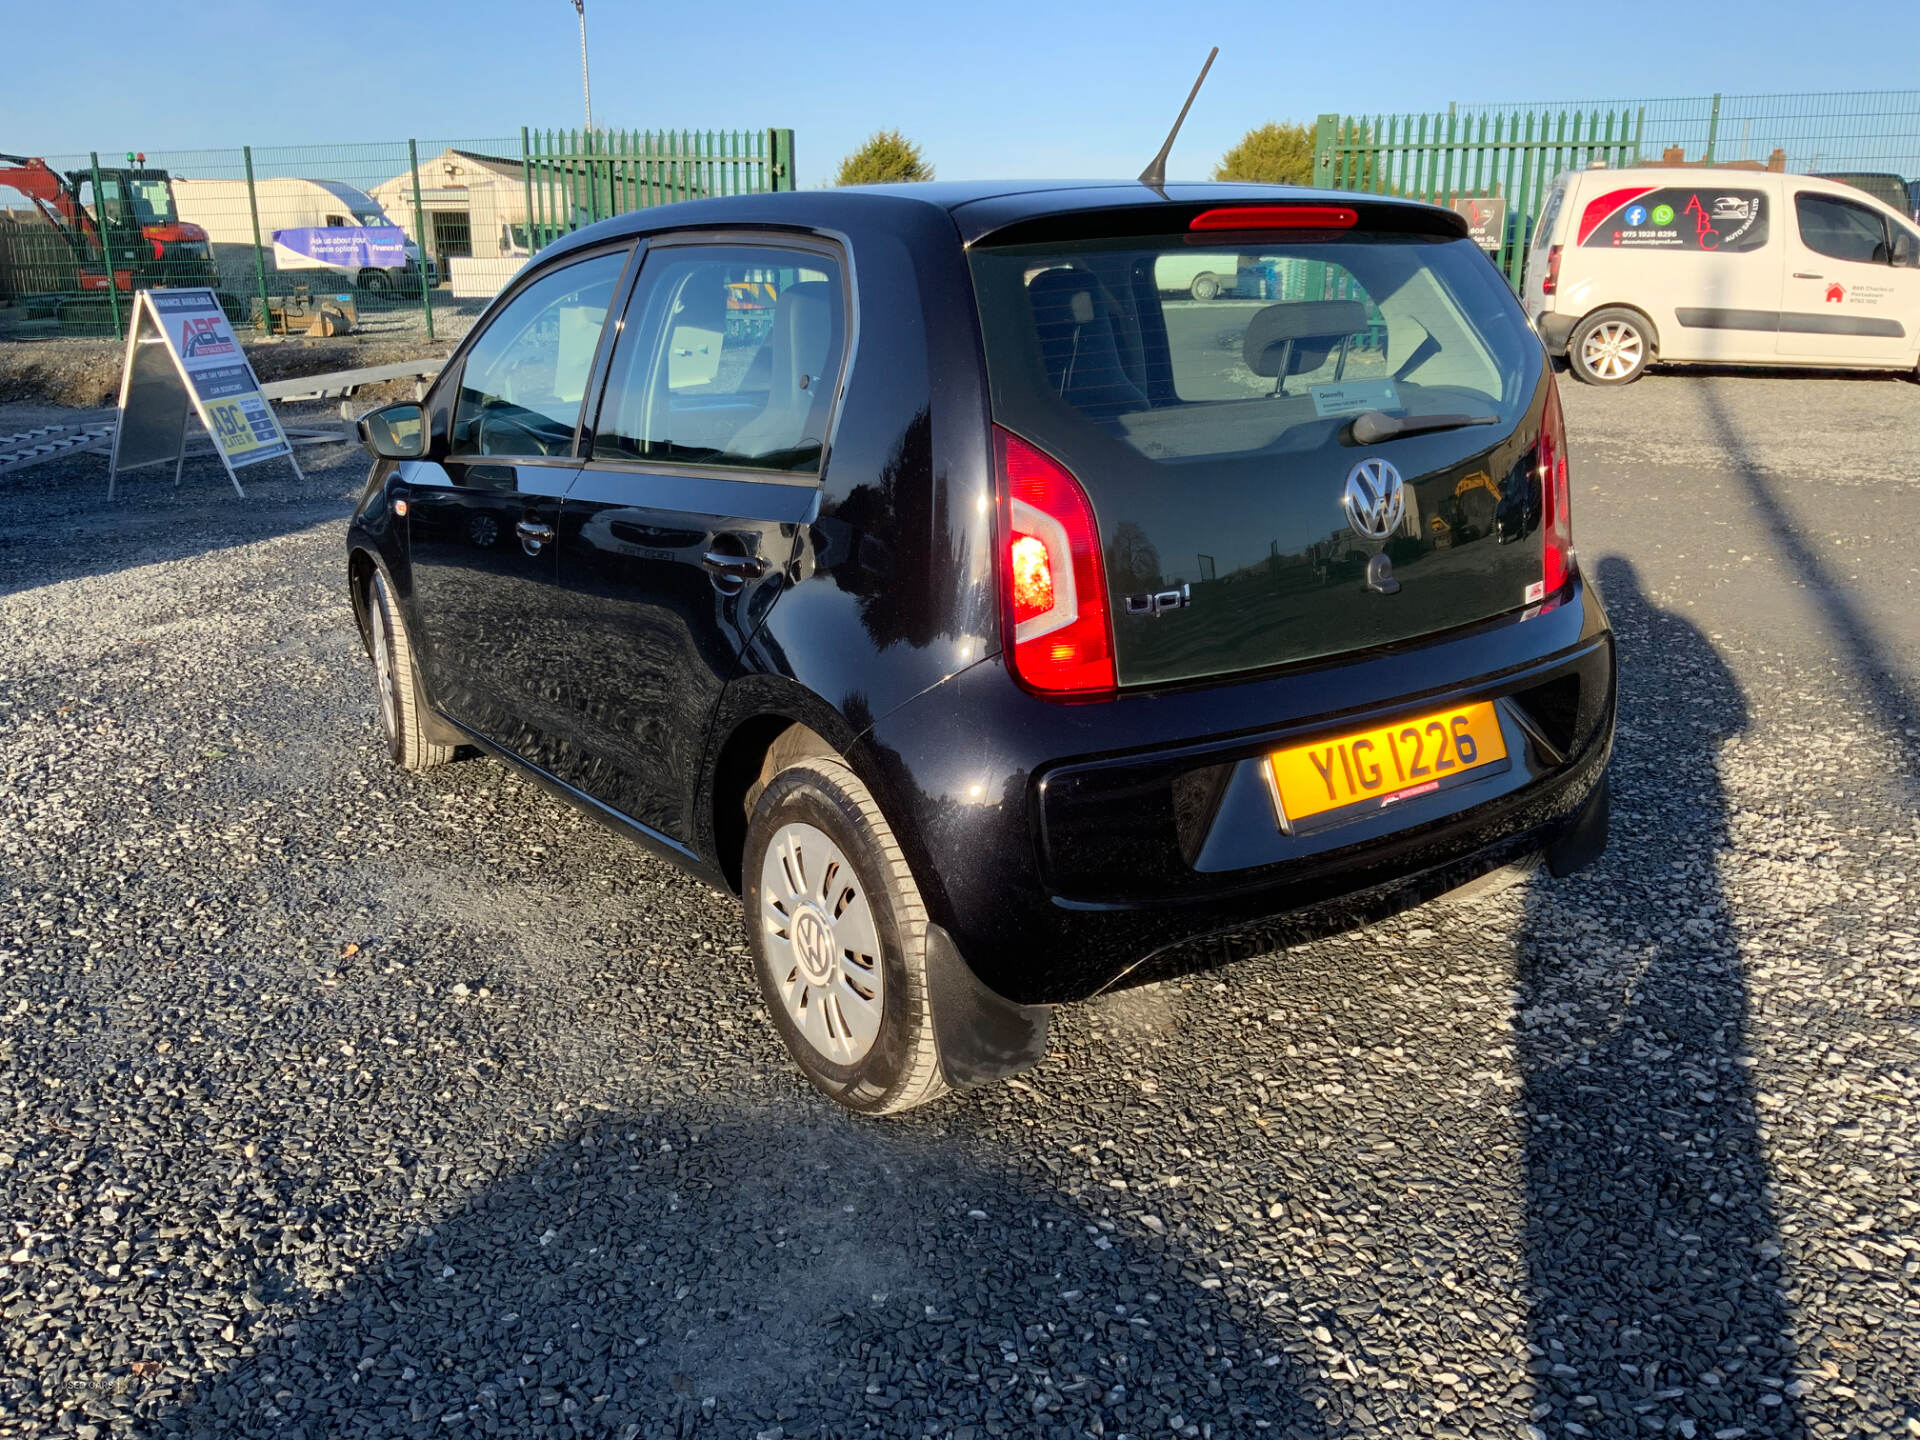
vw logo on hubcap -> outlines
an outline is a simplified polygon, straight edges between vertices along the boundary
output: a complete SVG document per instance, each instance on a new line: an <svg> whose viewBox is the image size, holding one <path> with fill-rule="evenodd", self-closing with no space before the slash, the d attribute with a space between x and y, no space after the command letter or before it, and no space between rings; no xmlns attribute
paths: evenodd
<svg viewBox="0 0 1920 1440"><path fill-rule="evenodd" d="M1381 540L1388 538L1400 525L1404 516L1405 499L1403 479L1391 462L1378 458L1369 458L1355 465L1346 479L1343 503L1350 527L1363 538Z"/></svg>
<svg viewBox="0 0 1920 1440"><path fill-rule="evenodd" d="M802 971L811 984L822 985L828 984L834 974L835 946L830 928L817 910L808 907L799 911L795 918L792 930L794 950Z"/></svg>

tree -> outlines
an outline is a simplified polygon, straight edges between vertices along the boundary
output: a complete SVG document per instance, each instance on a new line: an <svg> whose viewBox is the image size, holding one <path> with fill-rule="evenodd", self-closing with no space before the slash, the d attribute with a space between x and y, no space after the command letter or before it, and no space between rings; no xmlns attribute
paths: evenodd
<svg viewBox="0 0 1920 1440"><path fill-rule="evenodd" d="M897 130L876 131L858 150L843 158L834 183L840 186L926 181L934 177L933 167L925 160L919 147Z"/></svg>
<svg viewBox="0 0 1920 1440"><path fill-rule="evenodd" d="M1212 179L1300 185L1312 184L1313 175L1314 137L1310 125L1270 123L1249 130L1222 158L1213 173Z"/></svg>

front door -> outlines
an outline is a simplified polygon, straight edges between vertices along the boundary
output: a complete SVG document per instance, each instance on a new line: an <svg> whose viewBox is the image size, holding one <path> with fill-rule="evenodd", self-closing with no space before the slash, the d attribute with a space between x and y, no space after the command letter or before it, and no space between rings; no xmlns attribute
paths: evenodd
<svg viewBox="0 0 1920 1440"><path fill-rule="evenodd" d="M740 672L740 653L783 588L800 529L815 512L848 331L843 267L835 250L792 242L714 244L657 242L650 248L614 351L587 463L563 505L560 546L572 663L580 680L579 746L561 777L601 802L683 844L694 838L691 808L710 720L722 688Z"/></svg>
<svg viewBox="0 0 1920 1440"><path fill-rule="evenodd" d="M1787 269L1778 342L1780 356L1910 368L1920 348L1920 269L1893 265L1896 239L1909 229L1878 206L1819 190L1801 189L1793 192Z"/></svg>
<svg viewBox="0 0 1920 1440"><path fill-rule="evenodd" d="M407 466L411 619L423 678L435 706L467 728L539 765L556 744L556 693L564 678L555 666L564 638L555 602L558 574L556 535L562 499L580 466L575 454L577 428L604 322L628 255L612 250L548 271L520 289L467 350L454 396L445 457Z"/></svg>

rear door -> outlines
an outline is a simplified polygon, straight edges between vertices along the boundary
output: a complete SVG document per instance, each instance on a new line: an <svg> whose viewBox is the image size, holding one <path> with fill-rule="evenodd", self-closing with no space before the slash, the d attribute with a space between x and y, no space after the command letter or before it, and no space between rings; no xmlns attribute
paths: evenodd
<svg viewBox="0 0 1920 1440"><path fill-rule="evenodd" d="M411 603L420 664L434 703L462 725L543 766L566 736L560 700L567 643L563 616L557 607L557 548L554 543L562 498L577 472L576 433L605 319L630 253L623 246L550 270L524 287L496 313L466 353L454 401L447 458L407 463Z"/></svg>
<svg viewBox="0 0 1920 1440"><path fill-rule="evenodd" d="M995 422L1066 467L1090 499L1103 551L1119 684L1174 682L1332 656L1445 631L1539 602L1544 574L1537 447L1549 389L1541 347L1508 285L1452 219L1398 207L1361 207L1360 223L1321 230L1287 228L1238 238L1236 292L1210 301L1164 298L1155 279L1165 256L1223 248L1219 233L1125 233L1126 228L1188 221L1184 208L1119 214L1114 234L974 247L971 260L986 342ZM1453 416L1452 427L1373 443L1354 438L1354 420L1370 410L1394 422ZM1383 464L1393 472L1400 503L1368 507L1383 499ZM1384 562L1398 584L1377 585Z"/></svg>
<svg viewBox="0 0 1920 1440"><path fill-rule="evenodd" d="M1882 206L1809 187L1792 186L1788 268L1778 339L1780 357L1910 367L1920 344L1920 269L1893 266L1895 236L1912 230Z"/></svg>
<svg viewBox="0 0 1920 1440"><path fill-rule="evenodd" d="M1559 308L1547 287L1549 275L1553 269L1556 252L1561 254L1560 227L1571 187L1577 182L1577 174L1563 174L1555 180L1544 201L1534 231L1523 274L1521 296L1529 318L1537 323L1541 315Z"/></svg>
<svg viewBox="0 0 1920 1440"><path fill-rule="evenodd" d="M836 248L790 239L666 240L652 243L620 329L584 470L569 491L562 511L560 560L573 671L582 701L562 779L674 841L691 842L690 799L696 788L708 721L724 685L738 674L740 652L784 587L800 526L814 514L851 330L846 268Z"/></svg>

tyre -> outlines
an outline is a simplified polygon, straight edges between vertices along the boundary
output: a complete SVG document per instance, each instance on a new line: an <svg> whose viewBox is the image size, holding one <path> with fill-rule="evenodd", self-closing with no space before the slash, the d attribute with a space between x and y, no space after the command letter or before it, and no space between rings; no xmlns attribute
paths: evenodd
<svg viewBox="0 0 1920 1440"><path fill-rule="evenodd" d="M928 994L925 946L928 921L915 882L891 830L864 784L839 758L808 756L778 772L754 800L747 828L742 871L743 907L756 974L777 1031L810 1083L835 1102L859 1114L893 1114L937 1098L948 1090L938 1062Z"/></svg>
<svg viewBox="0 0 1920 1440"><path fill-rule="evenodd" d="M421 771L452 761L457 747L429 740L422 724L425 703L418 686L405 625L392 598L383 573L376 569L367 587L366 610L381 722L393 763L408 771Z"/></svg>
<svg viewBox="0 0 1920 1440"><path fill-rule="evenodd" d="M1642 376L1655 351L1653 330L1644 317L1625 308L1607 308L1586 317L1573 331L1568 344L1569 367L1576 378L1596 386L1615 386L1628 384Z"/></svg>
<svg viewBox="0 0 1920 1440"><path fill-rule="evenodd" d="M393 278L384 270L372 269L361 272L359 279L359 289L370 295L385 295L394 289Z"/></svg>
<svg viewBox="0 0 1920 1440"><path fill-rule="evenodd" d="M1204 301L1212 300L1220 294L1221 284L1217 276L1210 273L1203 273L1193 280L1190 287L1190 293L1193 299Z"/></svg>

